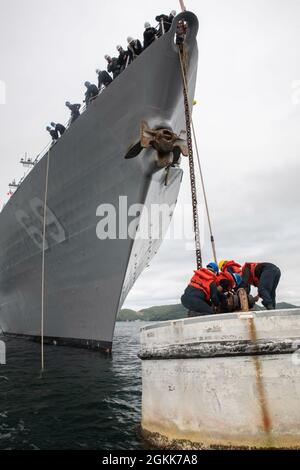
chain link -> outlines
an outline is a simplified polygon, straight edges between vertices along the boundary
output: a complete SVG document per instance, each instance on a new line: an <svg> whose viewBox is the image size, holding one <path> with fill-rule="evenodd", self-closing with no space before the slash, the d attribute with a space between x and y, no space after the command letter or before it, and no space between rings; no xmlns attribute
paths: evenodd
<svg viewBox="0 0 300 470"><path fill-rule="evenodd" d="M182 73L183 83L184 103L187 138L188 152L189 162L190 178L192 199L193 221L194 233L195 237L196 257L197 269L200 269L202 266L202 259L200 238L200 234L198 213L198 209L197 194L195 173L194 166L193 147L191 125L191 115L190 111L187 84L187 55L183 45L179 45L179 54Z"/></svg>

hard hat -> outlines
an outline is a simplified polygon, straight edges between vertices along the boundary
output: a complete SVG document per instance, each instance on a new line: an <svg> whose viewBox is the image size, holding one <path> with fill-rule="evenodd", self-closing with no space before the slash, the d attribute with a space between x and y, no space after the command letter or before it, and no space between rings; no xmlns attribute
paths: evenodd
<svg viewBox="0 0 300 470"><path fill-rule="evenodd" d="M240 274L236 273L232 274L232 275L235 281L237 287L239 287L240 283L241 285L242 279L242 278Z"/></svg>
<svg viewBox="0 0 300 470"><path fill-rule="evenodd" d="M149 22L145 22L144 26L145 28L146 29L151 27L150 23Z"/></svg>
<svg viewBox="0 0 300 470"><path fill-rule="evenodd" d="M220 272L219 271L219 269L217 263L213 262L212 262L207 265L207 269L211 270L216 273Z"/></svg>
<svg viewBox="0 0 300 470"><path fill-rule="evenodd" d="M122 46L121 45L117 45L116 48L118 51L121 50L122 50Z"/></svg>
<svg viewBox="0 0 300 470"><path fill-rule="evenodd" d="M66 101L65 104L66 106L70 106L70 102L68 101Z"/></svg>
<svg viewBox="0 0 300 470"><path fill-rule="evenodd" d="M55 127L57 125L53 122L50 123L52 127Z"/></svg>
<svg viewBox="0 0 300 470"><path fill-rule="evenodd" d="M176 11L174 10L172 10L170 14L171 15L175 17L176 15Z"/></svg>
<svg viewBox="0 0 300 470"><path fill-rule="evenodd" d="M218 265L220 270L222 270L223 265L228 262L226 261L228 260L221 260Z"/></svg>
<svg viewBox="0 0 300 470"><path fill-rule="evenodd" d="M127 37L127 40L128 44L129 44L135 40L131 37Z"/></svg>
<svg viewBox="0 0 300 470"><path fill-rule="evenodd" d="M97 73L95 74L99 74L100 73L100 69L97 68L95 72Z"/></svg>
<svg viewBox="0 0 300 470"><path fill-rule="evenodd" d="M111 57L109 55L105 55L104 58L107 60L111 60Z"/></svg>
<svg viewBox="0 0 300 470"><path fill-rule="evenodd" d="M87 81L83 84L87 87L90 86L90 82L88 81Z"/></svg>

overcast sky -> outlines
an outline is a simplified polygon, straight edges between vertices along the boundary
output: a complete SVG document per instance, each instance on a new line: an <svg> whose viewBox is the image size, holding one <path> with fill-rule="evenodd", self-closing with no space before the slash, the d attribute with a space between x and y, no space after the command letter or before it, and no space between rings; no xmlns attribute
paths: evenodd
<svg viewBox="0 0 300 470"><path fill-rule="evenodd" d="M198 103L194 110L194 119L206 182L219 258L255 261L272 261L282 269L282 277L278 292L278 300L300 304L300 274L298 269L300 237L299 209L300 199L300 59L300 0L186 0L187 7L196 13L200 21L199 42L199 66L196 97ZM9 181L24 174L19 161L26 151L30 157L35 157L49 140L44 128L52 120L64 123L69 117L63 103L68 99L77 102L82 101L84 80L96 81L95 68L104 66L104 53L115 55L115 46L120 43L125 45L127 35L142 37L144 21L153 22L155 15L179 9L177 1L152 1L90 0L86 2L75 0L25 0L0 1L0 80L6 84L6 104L0 104L0 204L5 203ZM138 281L127 299L126 306L137 309L149 306L170 303L177 303L195 267L193 252L186 249L186 242L165 240L159 253ZM183 165L185 173L178 204L187 203L191 199L186 161ZM204 238L203 257L205 262L210 261L211 253L207 234Z"/></svg>

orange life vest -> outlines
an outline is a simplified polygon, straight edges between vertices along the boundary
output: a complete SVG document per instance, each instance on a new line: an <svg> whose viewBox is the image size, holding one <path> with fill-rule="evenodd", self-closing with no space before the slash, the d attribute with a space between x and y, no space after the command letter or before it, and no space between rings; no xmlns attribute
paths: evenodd
<svg viewBox="0 0 300 470"><path fill-rule="evenodd" d="M211 271L205 268L202 268L194 272L194 275L191 280L189 285L193 287L197 288L203 291L207 300L210 300L211 295L210 294L210 287L213 282L216 282L216 275Z"/></svg>
<svg viewBox="0 0 300 470"><path fill-rule="evenodd" d="M232 290L235 286L235 282L232 275L231 276L230 272L221 272L217 275L216 280L217 285L223 287L221 284L222 279L223 280L225 280L229 281L229 285L228 289L225 290L229 291Z"/></svg>
<svg viewBox="0 0 300 470"><path fill-rule="evenodd" d="M250 271L250 275L248 283L256 287L258 287L259 282L259 278L257 277L255 273L255 269L258 263L250 262L246 262L248 263L245 263L242 269L242 275L247 267Z"/></svg>
<svg viewBox="0 0 300 470"><path fill-rule="evenodd" d="M229 260L231 261L227 261L222 267L222 271L225 272L227 272L229 267L230 268L233 273L236 273L241 274L241 268L242 268L240 264L235 262L234 260Z"/></svg>

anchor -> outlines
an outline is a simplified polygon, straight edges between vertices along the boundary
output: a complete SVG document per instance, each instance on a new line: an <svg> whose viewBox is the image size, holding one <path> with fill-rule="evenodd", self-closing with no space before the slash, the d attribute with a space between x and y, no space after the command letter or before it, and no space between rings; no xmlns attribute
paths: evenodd
<svg viewBox="0 0 300 470"><path fill-rule="evenodd" d="M186 132L182 130L179 136L167 128L152 129L149 127L146 121L141 121L141 138L139 142L130 147L125 157L127 159L134 158L139 155L142 150L152 147L156 150L156 154L155 159L156 163L159 168L164 168L178 163L181 155L188 156L188 149L186 141L182 136Z"/></svg>

